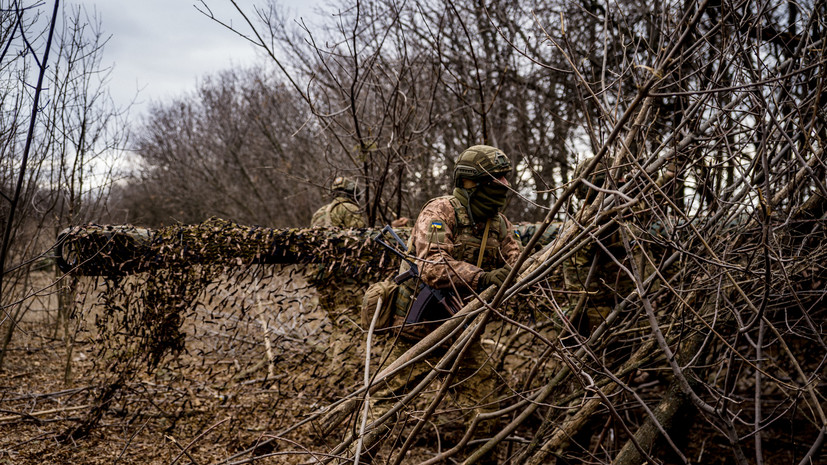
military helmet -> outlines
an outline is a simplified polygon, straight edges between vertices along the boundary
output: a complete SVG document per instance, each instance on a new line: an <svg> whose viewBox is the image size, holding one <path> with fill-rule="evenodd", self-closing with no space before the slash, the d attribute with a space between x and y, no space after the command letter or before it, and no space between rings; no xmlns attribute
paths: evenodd
<svg viewBox="0 0 827 465"><path fill-rule="evenodd" d="M587 181L598 187L602 187L605 183L608 171L606 164L601 159L587 180ZM588 165L589 165L595 157L589 157L578 164L574 172L574 179L580 178ZM589 193L589 187L582 183L577 189L576 194L580 199L585 199Z"/></svg>
<svg viewBox="0 0 827 465"><path fill-rule="evenodd" d="M357 186L356 181L348 177L342 176L337 176L331 185L331 190L335 192L343 192L354 196L357 190Z"/></svg>
<svg viewBox="0 0 827 465"><path fill-rule="evenodd" d="M475 181L479 181L508 174L512 168L511 162L504 152L494 147L485 145L475 145L462 152L456 162L453 175L455 185L459 186L460 179L469 179Z"/></svg>

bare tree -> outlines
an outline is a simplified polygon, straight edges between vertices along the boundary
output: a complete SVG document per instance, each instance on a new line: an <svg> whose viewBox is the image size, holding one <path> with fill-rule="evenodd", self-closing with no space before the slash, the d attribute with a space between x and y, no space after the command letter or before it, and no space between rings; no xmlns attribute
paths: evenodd
<svg viewBox="0 0 827 465"><path fill-rule="evenodd" d="M326 179L323 160L328 150L326 141L293 94L275 80L263 68L234 71L230 70L205 78L197 93L172 103L153 107L144 126L137 131L135 146L142 168L140 174L123 193L131 205L129 221L155 226L176 221L187 223L199 222L211 216L219 216L253 224L285 227L308 223L312 209L320 203L318 186L324 186ZM154 211L147 211L146 205L154 205Z"/></svg>
<svg viewBox="0 0 827 465"><path fill-rule="evenodd" d="M366 185L365 198L369 222L386 221L400 215L415 215L423 201L451 189L449 178L455 156L471 144L487 143L498 145L515 159L518 169L513 182L520 192L543 191L542 198L548 200L550 193L543 175L565 176L574 154L565 141L574 133L573 119L591 110L587 106L570 104L577 85L572 72L559 70L549 73L549 67L518 51L521 47L539 50L542 37L521 31L521 24L530 23L533 12L515 3L485 5L470 2L428 3L367 2L341 6L336 23L316 34L289 27L274 2L254 11L263 28L250 20L250 40L268 52L326 130L338 144L339 158L348 163L334 167L338 171L358 172ZM519 217L539 210L514 204L511 208Z"/></svg>
<svg viewBox="0 0 827 465"><path fill-rule="evenodd" d="M114 180L116 161L126 134L120 127L122 111L115 109L106 89L108 71L102 65L102 52L106 39L101 31L99 18L89 17L85 10L78 7L60 8L56 1L53 15L48 23L38 22L36 16L45 14L40 5L27 6L13 1L8 7L10 32L3 44L5 51L14 53L14 59L3 60L6 83L3 96L3 152L4 197L8 208L3 231L2 281L5 292L1 292L4 317L1 361L19 323L32 304L32 298L43 292L50 296L52 287L58 288L58 315L54 332L62 324L65 339L70 346L73 336L68 325L73 312L74 297L70 280L60 280L61 272L52 280L32 279L33 264L41 267L59 231L71 225L87 222L104 210L109 185ZM40 105L41 94L45 94L47 104ZM31 108L31 115L24 117L25 108ZM38 30L44 23L50 26L44 31Z"/></svg>

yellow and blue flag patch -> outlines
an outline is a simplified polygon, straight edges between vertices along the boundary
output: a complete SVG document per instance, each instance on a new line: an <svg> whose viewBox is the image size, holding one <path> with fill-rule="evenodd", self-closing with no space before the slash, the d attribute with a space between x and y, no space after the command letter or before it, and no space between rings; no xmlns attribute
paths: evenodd
<svg viewBox="0 0 827 465"><path fill-rule="evenodd" d="M443 221L432 221L429 228L429 241L432 242L441 243L445 241L446 232L443 225Z"/></svg>

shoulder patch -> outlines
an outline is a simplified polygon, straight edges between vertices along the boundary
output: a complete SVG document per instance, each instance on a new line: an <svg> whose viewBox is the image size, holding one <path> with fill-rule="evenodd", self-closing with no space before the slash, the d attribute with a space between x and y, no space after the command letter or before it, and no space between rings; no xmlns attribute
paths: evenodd
<svg viewBox="0 0 827 465"><path fill-rule="evenodd" d="M440 221L433 221L430 226L432 228L430 229L441 230L443 227L443 223Z"/></svg>

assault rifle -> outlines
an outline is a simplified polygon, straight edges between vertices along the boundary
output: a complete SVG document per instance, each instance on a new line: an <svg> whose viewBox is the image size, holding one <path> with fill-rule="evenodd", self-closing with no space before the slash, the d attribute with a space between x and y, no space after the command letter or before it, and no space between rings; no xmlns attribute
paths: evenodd
<svg viewBox="0 0 827 465"><path fill-rule="evenodd" d="M458 299L450 290L444 291L430 286L421 281L418 267L415 262L410 259L408 253L408 247L388 224L372 239L399 257L410 267L395 277L394 282L399 285L412 278L417 278L419 282L417 296L406 316L406 325L418 324L424 321L434 321L448 318L458 311ZM387 238L392 240L393 244Z"/></svg>
<svg viewBox="0 0 827 465"><path fill-rule="evenodd" d="M373 240L386 248L390 251L398 256L409 265L409 269L394 278L395 284L400 284L413 277L419 277L419 271L417 265L408 258L408 250L407 246L401 238L395 232L390 225L386 225L373 239ZM385 238L389 235L395 244L395 246L389 243Z"/></svg>

